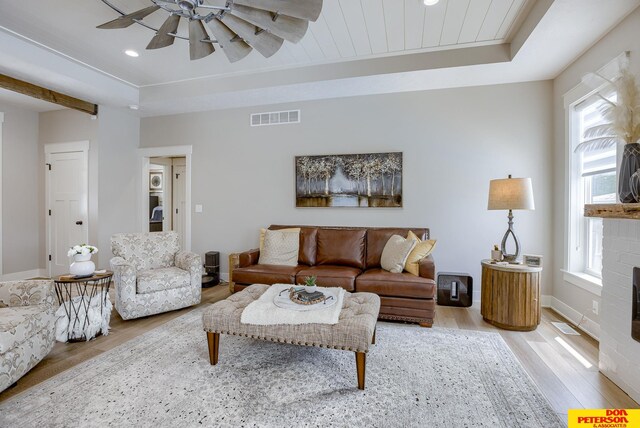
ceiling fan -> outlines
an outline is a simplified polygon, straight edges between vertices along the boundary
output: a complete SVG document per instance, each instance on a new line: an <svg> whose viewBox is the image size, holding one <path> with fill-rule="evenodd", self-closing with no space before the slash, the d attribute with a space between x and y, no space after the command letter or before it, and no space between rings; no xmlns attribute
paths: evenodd
<svg viewBox="0 0 640 428"><path fill-rule="evenodd" d="M317 21L322 8L323 0L227 0L224 6L209 5L203 0L149 0L152 5L130 13L124 12L107 0L101 0L107 5L120 14L118 18L98 26L99 29L111 29L126 28L134 24L138 24L157 32L145 49L156 49L171 46L176 38L189 40L190 60L198 60L215 52L214 43L218 43L231 63L246 57L254 48L265 57L270 57L278 51L285 40L296 43L302 39L308 29L309 21ZM142 19L160 9L170 14L159 29L146 24ZM188 20L188 37L181 36L177 33L181 18ZM210 39L206 26L216 39Z"/></svg>

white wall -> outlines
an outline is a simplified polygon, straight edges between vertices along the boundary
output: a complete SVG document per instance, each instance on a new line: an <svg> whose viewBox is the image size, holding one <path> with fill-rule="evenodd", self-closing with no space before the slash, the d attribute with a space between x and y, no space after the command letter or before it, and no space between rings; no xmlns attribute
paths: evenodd
<svg viewBox="0 0 640 428"><path fill-rule="evenodd" d="M348 98L272 106L267 111L302 108L302 124L250 128L248 115L264 109L239 109L141 119L141 147L193 144L192 203L204 205L204 213L193 213L192 249L201 254L208 250L220 250L223 257L223 269L227 269L228 253L257 247L259 228L274 223L289 224L387 226L426 226L439 242L434 254L438 270L470 272L475 278L478 292L480 280L480 260L489 257L492 244L499 243L507 227L507 212L486 210L489 180L512 174L516 177L533 177L536 212L515 211L515 227L525 252L545 255L546 270L543 276L543 293L551 293L551 273L553 269L551 209L552 165L552 86L550 82L527 83ZM294 155L382 152L401 150L404 154L404 207L400 209L299 209L295 208L294 179Z"/></svg>
<svg viewBox="0 0 640 428"><path fill-rule="evenodd" d="M567 233L566 222L568 215L565 211L565 202L569 196L565 191L565 167L567 155L565 148L565 111L563 103L563 95L580 83L582 76L590 72L596 71L624 51L631 51L631 66L636 74L640 76L640 47L637 42L640 37L640 8L636 10L596 44L573 63L554 80L553 91L554 133L555 142L553 152L554 174L554 214L553 218L554 232L554 247L555 257L557 261L553 276L554 287L553 296L561 302L559 306L570 307L563 311L568 315L572 315L579 320L583 314L595 324L600 324L600 317L592 312L593 299L600 303L600 297L590 292L564 281L562 273L562 261L565 256L564 239Z"/></svg>
<svg viewBox="0 0 640 428"><path fill-rule="evenodd" d="M613 219L604 219L603 260L602 321L599 349L599 368L607 377L613 381L635 400L640 402L640 366L637 361L640 354L640 343L634 340L631 335L632 327L632 302L633 266L640 266L640 224L639 220Z"/></svg>
<svg viewBox="0 0 640 428"><path fill-rule="evenodd" d="M111 256L110 247L110 237L113 233L133 231L135 227L137 200L135 181L137 176L136 153L139 137L139 119L123 109L100 106L97 119L92 119L90 115L72 110L65 110L40 113L40 151L44 152L44 144L80 141L90 141L89 160L89 242L99 248L99 252L94 259L98 268L108 268L108 263ZM44 178L42 178L41 197L44 202ZM43 243L43 258L46 258L45 249ZM43 216L43 237L45 232Z"/></svg>
<svg viewBox="0 0 640 428"><path fill-rule="evenodd" d="M39 162L38 149L38 113L5 104L0 104L0 111L5 113L4 117L2 145L2 256L3 274L30 271L44 266L40 256L41 240L41 227L40 218L45 203L39 199L38 187L42 166Z"/></svg>
<svg viewBox="0 0 640 428"><path fill-rule="evenodd" d="M141 205L138 201L138 180L139 176L137 152L140 136L140 119L134 116L127 110L101 106L99 112L99 202L100 212L98 236L98 245L102 255L100 264L104 268L108 268L109 260L112 256L110 248L110 239L113 233L138 231L137 214Z"/></svg>

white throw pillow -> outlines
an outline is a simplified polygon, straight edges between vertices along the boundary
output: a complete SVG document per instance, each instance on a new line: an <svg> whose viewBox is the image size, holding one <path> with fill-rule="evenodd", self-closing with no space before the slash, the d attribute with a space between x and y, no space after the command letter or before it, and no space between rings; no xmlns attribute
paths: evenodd
<svg viewBox="0 0 640 428"><path fill-rule="evenodd" d="M381 259L381 266L383 269L393 273L401 273L404 269L407 258L417 243L416 239L406 239L398 235L392 235L387 242L382 252Z"/></svg>
<svg viewBox="0 0 640 428"><path fill-rule="evenodd" d="M259 264L283 265L290 266L295 266L298 264L299 242L300 229L294 231L290 230L266 230L262 249L259 258Z"/></svg>

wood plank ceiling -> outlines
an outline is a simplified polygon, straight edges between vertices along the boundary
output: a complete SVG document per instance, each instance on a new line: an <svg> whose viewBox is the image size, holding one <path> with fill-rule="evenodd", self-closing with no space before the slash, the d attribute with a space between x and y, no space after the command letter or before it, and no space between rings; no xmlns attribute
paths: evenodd
<svg viewBox="0 0 640 428"><path fill-rule="evenodd" d="M197 61L188 61L188 44L183 40L177 41L173 46L152 51L144 51L154 32L139 26L118 30L98 30L95 26L115 18L117 14L99 0L56 0L56 2L42 2L35 8L31 2L0 2L0 26L90 66L138 86L154 85L184 80L254 72L325 63L332 63L384 56L503 43L507 41L533 4L534 0L442 0L434 6L425 6L422 0L324 0L323 11L318 20L310 24L309 30L299 44L285 42L284 47L272 57L266 59L254 52L242 61L230 64L225 55L219 52ZM127 13L149 6L149 0L109 0ZM143 20L152 26L159 27L167 17L165 12L159 10ZM125 49L136 49L141 56L133 60L122 55ZM179 35L187 36L187 25L184 19L178 30ZM205 0L210 4L224 5L225 0Z"/></svg>
<svg viewBox="0 0 640 428"><path fill-rule="evenodd" d="M298 63L345 59L364 56L389 54L404 51L454 47L454 45L487 44L503 42L527 5L527 0L441 0L437 5L425 7L422 0L325 0L322 13L317 22L311 23L309 32L298 45L287 43L285 49L293 61Z"/></svg>

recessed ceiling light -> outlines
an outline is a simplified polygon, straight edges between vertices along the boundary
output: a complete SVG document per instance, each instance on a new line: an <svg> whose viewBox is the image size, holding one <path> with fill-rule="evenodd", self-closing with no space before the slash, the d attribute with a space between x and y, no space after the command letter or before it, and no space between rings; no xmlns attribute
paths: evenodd
<svg viewBox="0 0 640 428"><path fill-rule="evenodd" d="M139 110L139 106L134 104L130 105L127 107L132 110Z"/></svg>
<svg viewBox="0 0 640 428"><path fill-rule="evenodd" d="M440 1L438 0L424 0L424 5L429 6L431 6L436 4Z"/></svg>
<svg viewBox="0 0 640 428"><path fill-rule="evenodd" d="M125 54L131 57L139 57L139 53L138 52L134 50L129 49L124 51Z"/></svg>

